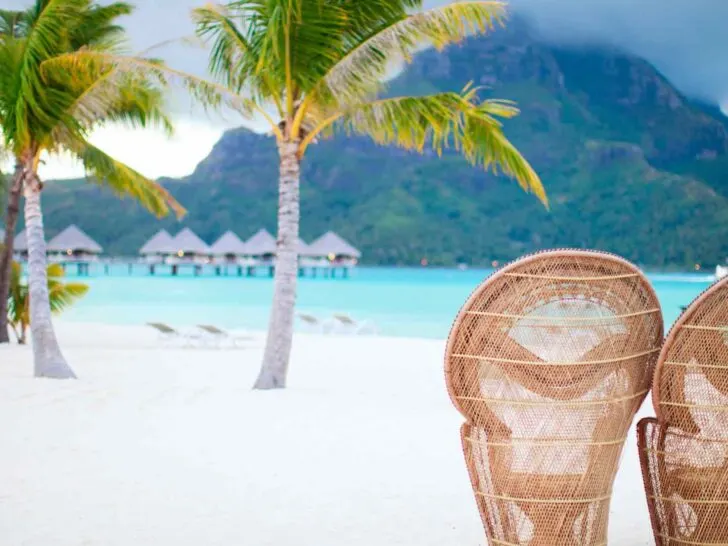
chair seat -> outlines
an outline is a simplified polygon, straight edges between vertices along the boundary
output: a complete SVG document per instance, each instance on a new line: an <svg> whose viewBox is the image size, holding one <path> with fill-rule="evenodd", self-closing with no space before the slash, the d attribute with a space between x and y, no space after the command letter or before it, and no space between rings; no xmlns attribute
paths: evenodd
<svg viewBox="0 0 728 546"><path fill-rule="evenodd" d="M663 502L666 506L668 515L668 530L671 540L670 544L725 544L728 521L728 467L723 468L683 468L670 472L666 476Z"/></svg>
<svg viewBox="0 0 728 546"><path fill-rule="evenodd" d="M520 499L532 499L537 500L541 503L550 499L556 504L571 501L575 504L586 504L609 497L610 491L591 477L581 474L566 474L550 475L523 473L512 473L500 481L502 495Z"/></svg>

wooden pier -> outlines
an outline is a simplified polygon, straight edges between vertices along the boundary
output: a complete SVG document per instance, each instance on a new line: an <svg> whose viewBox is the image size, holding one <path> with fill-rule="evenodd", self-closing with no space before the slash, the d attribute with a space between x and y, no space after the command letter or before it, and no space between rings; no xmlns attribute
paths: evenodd
<svg viewBox="0 0 728 546"><path fill-rule="evenodd" d="M156 262L152 263L140 258L99 258L94 260L56 259L50 261L60 264L65 274L69 276L82 277L117 276L188 277L213 277L272 278L275 273L275 264L270 261L258 261L251 263L250 259L242 263L204 263L179 261L175 263ZM299 278L345 279L350 277L353 264L341 263L312 263L302 262L297 270Z"/></svg>
<svg viewBox="0 0 728 546"><path fill-rule="evenodd" d="M276 239L264 229L260 230L244 243L233 231L227 231L214 244L210 246L189 228L184 228L173 237L165 230L160 230L140 248L139 256L113 257L102 256L103 248L77 226L71 225L50 240L47 247L49 262L60 264L65 274L80 277L123 275L218 277L274 277L277 246ZM298 276L302 278L349 278L361 255L359 251L335 233L327 232L309 245L299 238L297 242L298 260ZM15 255L17 260L23 262L27 259L27 243L24 230L15 237Z"/></svg>

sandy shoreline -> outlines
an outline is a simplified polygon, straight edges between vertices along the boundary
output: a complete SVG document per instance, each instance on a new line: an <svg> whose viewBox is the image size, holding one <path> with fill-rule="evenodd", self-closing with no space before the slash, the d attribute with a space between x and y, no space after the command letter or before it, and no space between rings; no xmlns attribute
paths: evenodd
<svg viewBox="0 0 728 546"><path fill-rule="evenodd" d="M232 350L166 348L148 328L59 323L58 329L65 353L81 380L65 382L31 379L31 352L28 347L0 347L0 543L9 546L193 546L261 545L294 546L485 545L483 532L466 473L459 442L460 415L452 408L445 390L442 369L443 341L391 338L296 335L289 390L258 393L250 389L258 370L264 340L259 335L249 348ZM634 437L631 433L613 495L609 543L621 546L640 546L652 544ZM652 413L648 401L640 413Z"/></svg>

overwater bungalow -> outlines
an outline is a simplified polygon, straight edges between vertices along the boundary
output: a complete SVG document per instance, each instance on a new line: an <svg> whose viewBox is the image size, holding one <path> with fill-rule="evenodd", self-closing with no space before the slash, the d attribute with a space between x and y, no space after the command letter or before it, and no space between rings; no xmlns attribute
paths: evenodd
<svg viewBox="0 0 728 546"><path fill-rule="evenodd" d="M309 255L314 257L325 258L333 265L352 266L356 264L361 256L361 252L337 234L331 231L325 234L310 244L308 248Z"/></svg>
<svg viewBox="0 0 728 546"><path fill-rule="evenodd" d="M158 263L162 263L166 257L176 254L178 250L175 245L174 239L166 230L162 229L149 239L140 249L139 254L144 258L146 262L151 264Z"/></svg>
<svg viewBox="0 0 728 546"><path fill-rule="evenodd" d="M15 258L21 260L27 260L28 254L27 235L25 229L23 229L15 236L13 245Z"/></svg>
<svg viewBox="0 0 728 546"><path fill-rule="evenodd" d="M311 256L310 249L309 245L305 241L299 237L297 243L297 251L298 255L302 257L306 257Z"/></svg>
<svg viewBox="0 0 728 546"><path fill-rule="evenodd" d="M172 245L175 250L172 263L189 263L204 264L209 262L210 250L209 246L196 234L189 228L185 228L173 238Z"/></svg>
<svg viewBox="0 0 728 546"><path fill-rule="evenodd" d="M228 266L232 265L237 267L237 275L242 276L244 271L247 276L251 276L255 274L255 267L260 262L252 257L247 243L243 242L234 232L228 231L215 242L211 247L211 252L213 260L216 265L215 270L217 276L221 275L224 270L225 276L229 274Z"/></svg>
<svg viewBox="0 0 728 546"><path fill-rule="evenodd" d="M272 262L277 249L276 240L267 230L261 229L248 240L245 243L246 251L247 255L265 262Z"/></svg>
<svg viewBox="0 0 728 546"><path fill-rule="evenodd" d="M210 248L210 252L216 263L233 264L238 264L240 260L249 255L246 244L232 231L226 231Z"/></svg>
<svg viewBox="0 0 728 546"><path fill-rule="evenodd" d="M322 264L320 258L315 255L311 250L310 245L309 245L299 237L298 241L297 250L299 258L299 264L301 268L310 267L318 267Z"/></svg>
<svg viewBox="0 0 728 546"><path fill-rule="evenodd" d="M83 231L75 225L70 225L65 229L49 241L47 245L47 252L58 261L87 262L97 260L98 256L103 250L101 246Z"/></svg>

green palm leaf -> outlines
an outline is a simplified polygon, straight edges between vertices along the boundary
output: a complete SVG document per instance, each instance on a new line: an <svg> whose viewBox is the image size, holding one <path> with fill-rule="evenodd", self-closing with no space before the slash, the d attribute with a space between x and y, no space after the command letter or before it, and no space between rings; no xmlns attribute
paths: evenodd
<svg viewBox="0 0 728 546"><path fill-rule="evenodd" d="M351 132L368 136L381 145L392 145L422 153L428 145L439 153L450 147L459 152L471 163L497 173L499 169L507 175L517 179L523 189L532 192L548 207L548 202L544 188L538 176L526 160L506 138L502 131L502 124L496 117L513 117L518 111L510 102L495 100L478 102L475 88L467 87L460 93L448 92L418 97L398 97L380 100L357 106L342 114L341 119L345 128Z"/></svg>
<svg viewBox="0 0 728 546"><path fill-rule="evenodd" d="M10 324L19 324L22 320L27 307L28 289L27 285L22 283L22 270L20 264L13 262L11 266L10 284L8 314Z"/></svg>
<svg viewBox="0 0 728 546"><path fill-rule="evenodd" d="M498 2L471 1L454 3L407 16L395 17L343 53L325 74L313 91L324 100L342 104L358 101L382 90L384 78L393 61L400 60L410 61L414 52L426 45L432 45L439 49L462 40L470 34L483 33L492 29L506 17L505 4Z"/></svg>
<svg viewBox="0 0 728 546"><path fill-rule="evenodd" d="M49 293L51 309L52 313L60 313L72 305L89 291L89 286L79 283L71 283L49 282Z"/></svg>
<svg viewBox="0 0 728 546"><path fill-rule="evenodd" d="M169 67L154 59L114 54L88 49L83 49L75 52L58 55L44 62L42 66L43 75L50 78L63 78L65 74L71 73L85 75L94 70L104 72L113 71L113 77L133 81L142 80L164 86L172 85L185 89L197 100L205 106L214 108L224 106L239 112L246 117L258 108L253 100L239 95L226 87ZM74 102L69 108L78 106L78 101Z"/></svg>
<svg viewBox="0 0 728 546"><path fill-rule="evenodd" d="M13 261L11 269L8 314L9 322L15 331L17 338L24 343L25 333L30 324L30 293L28 285L22 274L22 266L18 263ZM62 266L58 264L50 264L47 268L48 286L51 311L55 313L59 313L67 309L88 293L89 286L81 283L64 283L62 279L65 275Z"/></svg>

